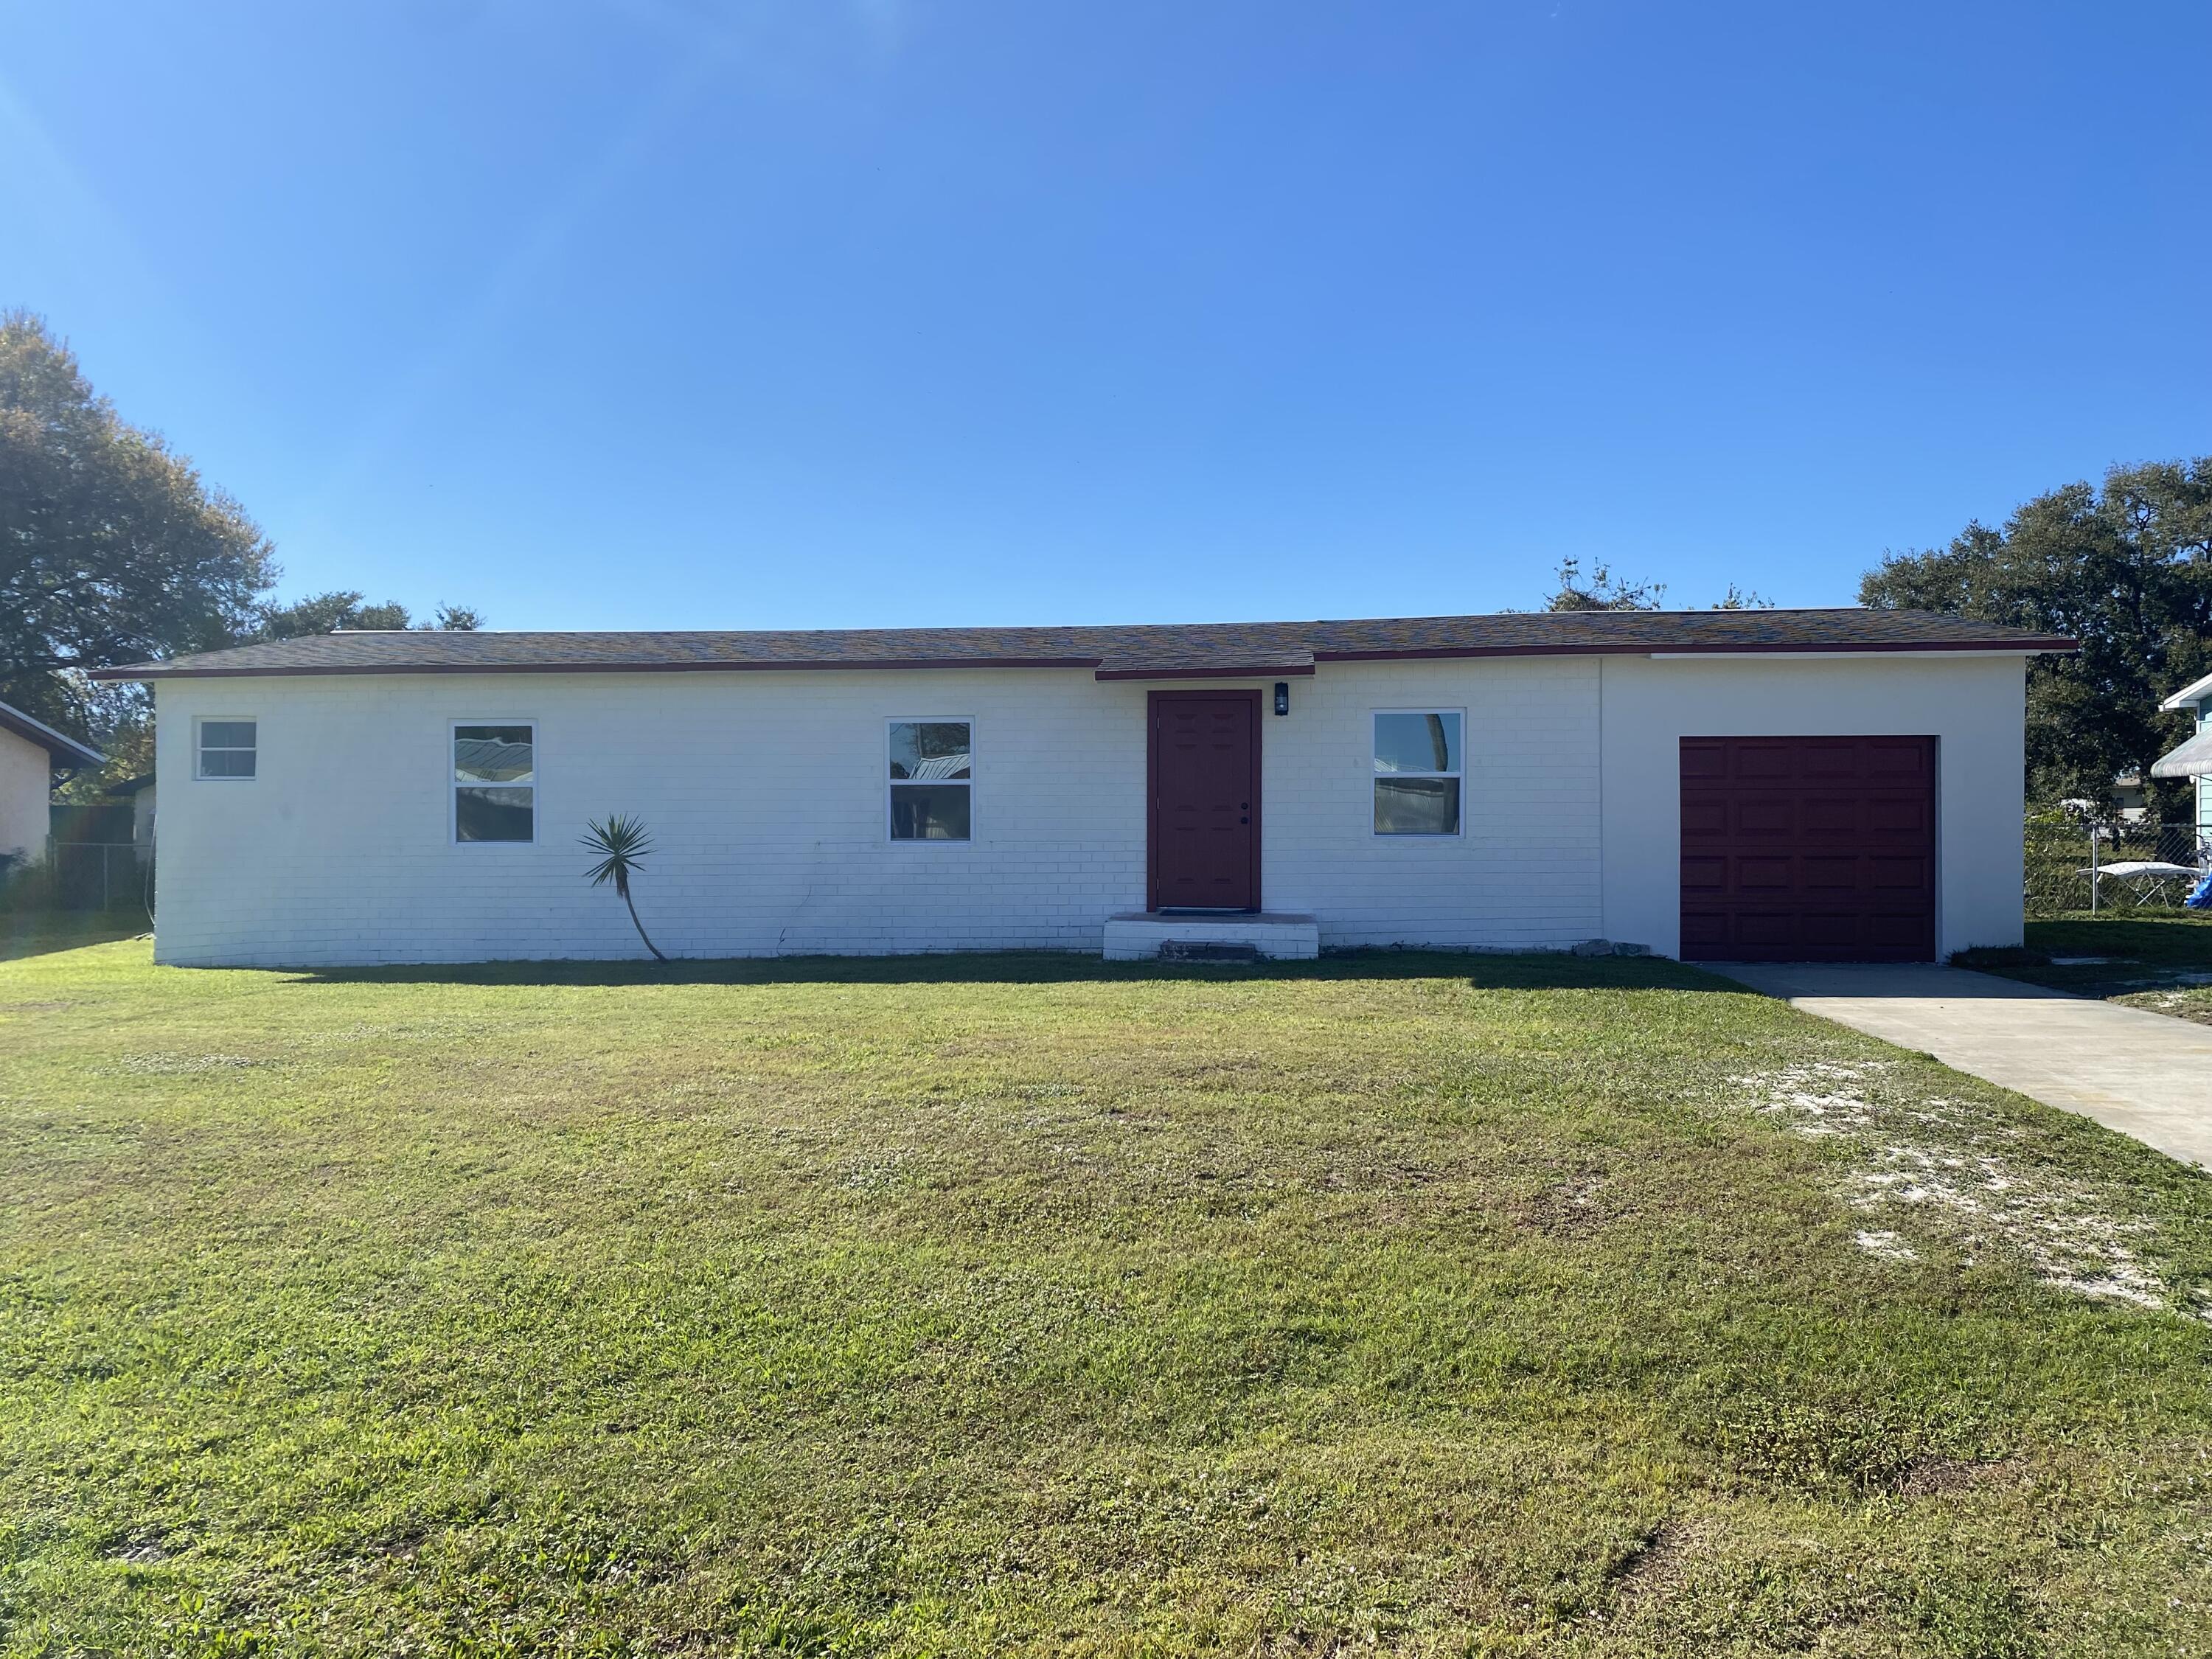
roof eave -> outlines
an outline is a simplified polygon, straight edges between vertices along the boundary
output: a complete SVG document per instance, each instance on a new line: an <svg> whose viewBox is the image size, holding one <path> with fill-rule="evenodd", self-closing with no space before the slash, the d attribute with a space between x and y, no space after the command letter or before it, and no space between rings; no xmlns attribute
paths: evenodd
<svg viewBox="0 0 2212 1659"><path fill-rule="evenodd" d="M1850 658L1867 656L1919 655L2027 656L2073 653L2080 648L2075 640L2056 638L1962 641L1905 641L1826 643L1735 643L1708 647L1645 648L1639 653L1662 659L1719 655L1742 657L1822 657Z"/></svg>
<svg viewBox="0 0 2212 1659"><path fill-rule="evenodd" d="M150 662L90 671L93 680L149 682L175 679L420 675L799 672L987 669L1091 669L1099 680L1237 678L1314 673L1310 664L1188 665L1117 669L1098 656L1019 658L910 658L869 659L695 660L631 660L512 663L394 663L202 666ZM1951 654L2039 654L2074 652L2079 642L2057 635L1975 641L1687 643L1657 647L1649 641L1314 651L1313 662L1471 659L1486 658L1628 655L1655 657Z"/></svg>
<svg viewBox="0 0 2212 1659"><path fill-rule="evenodd" d="M1096 668L1103 659L1088 656L1057 658L829 659L817 660L577 661L493 664L365 664L195 667L152 663L92 671L88 678L100 680L148 682L199 678L339 677L373 675L436 675L712 672L852 670L868 672L979 668L1073 669Z"/></svg>
<svg viewBox="0 0 2212 1659"><path fill-rule="evenodd" d="M81 767L104 765L107 757L7 704L0 703L0 727L45 749L55 763Z"/></svg>
<svg viewBox="0 0 2212 1659"><path fill-rule="evenodd" d="M1660 659L1717 656L1850 656L1944 653L1990 654L2036 654L2071 653L2078 648L2078 641L2054 636L2010 640L1834 642L1713 642L1658 646L1647 641L1595 642L1561 645L1494 646L1402 650L1316 650L1316 661L1395 660L1536 656L1630 655Z"/></svg>
<svg viewBox="0 0 2212 1659"><path fill-rule="evenodd" d="M2162 711L2177 711L2185 708L2197 707L2212 698L2212 675L2208 675L2183 688L2162 702L2160 707Z"/></svg>
<svg viewBox="0 0 2212 1659"><path fill-rule="evenodd" d="M1118 668L1102 666L1094 672L1096 680L1110 682L1150 680L1242 679L1273 677L1311 677L1316 671L1312 662L1284 664L1215 665Z"/></svg>

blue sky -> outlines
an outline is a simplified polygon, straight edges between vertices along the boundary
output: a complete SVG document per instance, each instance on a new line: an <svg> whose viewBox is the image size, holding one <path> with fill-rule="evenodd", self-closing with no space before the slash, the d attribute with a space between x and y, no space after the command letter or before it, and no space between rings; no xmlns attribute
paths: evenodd
<svg viewBox="0 0 2212 1659"><path fill-rule="evenodd" d="M1737 580L1789 605L1850 602L1864 567L2113 462L2212 452L2210 6L2188 3L705 3L33 5L0 3L0 301L46 313L127 417L164 431L270 530L294 592L348 586L417 606L465 600L504 627L807 626L1417 614L1535 605L1560 558L1605 561L1700 605Z"/></svg>

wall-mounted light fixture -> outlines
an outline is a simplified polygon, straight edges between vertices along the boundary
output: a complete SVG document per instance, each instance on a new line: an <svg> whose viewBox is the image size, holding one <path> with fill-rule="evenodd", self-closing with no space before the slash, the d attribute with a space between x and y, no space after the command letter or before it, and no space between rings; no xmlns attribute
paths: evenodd
<svg viewBox="0 0 2212 1659"><path fill-rule="evenodd" d="M1290 709L1290 690L1288 682L1276 682L1273 687L1273 712L1278 716L1286 716Z"/></svg>

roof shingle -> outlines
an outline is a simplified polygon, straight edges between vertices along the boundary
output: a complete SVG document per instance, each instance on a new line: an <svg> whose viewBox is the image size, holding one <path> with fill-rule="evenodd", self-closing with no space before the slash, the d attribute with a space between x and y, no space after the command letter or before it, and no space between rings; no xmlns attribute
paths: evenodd
<svg viewBox="0 0 2212 1659"><path fill-rule="evenodd" d="M830 630L593 632L343 632L95 671L94 678L115 680L301 675L1006 667L1090 668L1103 679L1311 673L1316 662L1510 655L2072 650L2073 641L1913 611L1836 609L1790 611L1597 611L1252 623Z"/></svg>

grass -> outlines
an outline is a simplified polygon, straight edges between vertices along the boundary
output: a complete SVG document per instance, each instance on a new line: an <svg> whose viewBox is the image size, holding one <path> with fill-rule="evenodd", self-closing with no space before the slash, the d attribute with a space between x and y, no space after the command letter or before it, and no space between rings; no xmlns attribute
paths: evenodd
<svg viewBox="0 0 2212 1659"><path fill-rule="evenodd" d="M2212 1024L2212 915L2183 911L2158 916L2076 914L2027 924L2023 949L1965 952L1957 958L1961 965L2047 987ZM2056 961L2052 958L2096 958L2089 961Z"/></svg>
<svg viewBox="0 0 2212 1659"><path fill-rule="evenodd" d="M2119 1655L2202 1652L2212 1620L2212 1182L2106 1132L1668 963L1375 955L1293 969L1148 969L1050 957L299 974L155 969L138 940L0 963L0 1651L9 1655L945 1653ZM2034 1212L1900 1188L1898 1160L1948 1158L2050 1203ZM2125 1295L2052 1255L2066 1226L2087 1256L2128 1263Z"/></svg>
<svg viewBox="0 0 2212 1659"><path fill-rule="evenodd" d="M149 934L146 916L141 912L58 911L46 908L0 907L0 963L47 954L75 947Z"/></svg>

